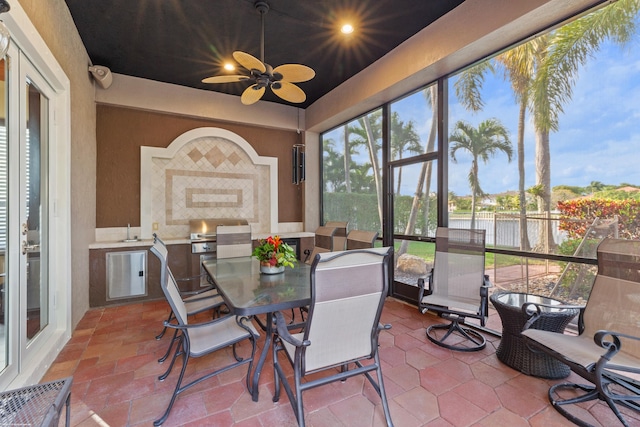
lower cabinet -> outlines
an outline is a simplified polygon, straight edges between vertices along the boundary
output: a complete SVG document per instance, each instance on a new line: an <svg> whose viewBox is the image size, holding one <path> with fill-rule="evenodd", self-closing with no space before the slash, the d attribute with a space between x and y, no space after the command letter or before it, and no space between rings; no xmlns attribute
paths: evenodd
<svg viewBox="0 0 640 427"><path fill-rule="evenodd" d="M107 292L106 296L107 300L112 300L132 297L147 296L147 251L141 251L110 252L106 254L106 272Z"/></svg>

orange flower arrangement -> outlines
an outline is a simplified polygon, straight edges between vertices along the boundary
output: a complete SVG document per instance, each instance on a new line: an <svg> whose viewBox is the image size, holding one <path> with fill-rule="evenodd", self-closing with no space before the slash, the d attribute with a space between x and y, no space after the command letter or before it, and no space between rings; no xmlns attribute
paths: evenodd
<svg viewBox="0 0 640 427"><path fill-rule="evenodd" d="M253 250L252 256L255 256L263 265L267 265L274 267L284 266L293 268L295 262L297 262L296 256L294 250L289 245L282 241L280 237L276 235L277 236L270 236L266 239L260 240L260 244Z"/></svg>

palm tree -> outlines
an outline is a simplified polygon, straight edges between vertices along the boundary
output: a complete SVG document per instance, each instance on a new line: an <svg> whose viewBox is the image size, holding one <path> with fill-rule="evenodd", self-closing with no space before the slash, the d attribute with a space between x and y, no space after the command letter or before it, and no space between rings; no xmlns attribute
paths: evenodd
<svg viewBox="0 0 640 427"><path fill-rule="evenodd" d="M619 0L619 1L561 27L555 31L539 38L532 60L535 68L535 72L529 90L530 107L532 111L536 138L536 184L541 186L542 192L538 209L544 212L551 212L550 156L550 132L557 131L564 105L571 100L573 87L577 79L579 70L598 49L604 41L609 40L619 44L624 44L629 41L636 29L636 19L640 6L640 0ZM551 247L556 244L551 241L551 225L550 220L546 231L543 235L547 241L540 242Z"/></svg>
<svg viewBox="0 0 640 427"><path fill-rule="evenodd" d="M413 234L414 232L421 199L424 198L425 226L422 234L426 235L428 227L429 197L432 172L432 162L424 162L421 168L421 171L417 181L417 185L404 234L409 235ZM423 153L428 153L434 151L437 131L437 85L434 84L423 91L424 97L431 106L431 127L426 145ZM398 257L407 252L409 240L403 240L397 252Z"/></svg>
<svg viewBox="0 0 640 427"><path fill-rule="evenodd" d="M391 160L397 160L402 159L404 153L412 153L417 154L421 152L420 138L413 122L411 121L405 124L399 117L399 115L396 111L391 114L391 140L390 144L391 148ZM399 167L398 176L396 186L397 187L396 194L400 194L402 175L402 167Z"/></svg>
<svg viewBox="0 0 640 427"><path fill-rule="evenodd" d="M496 119L492 118L481 122L477 128L464 121L458 121L454 126L453 133L449 136L450 146L450 155L453 162L457 164L457 159L456 155L460 150L464 150L468 151L472 158L471 167L468 176L472 198L472 215L470 228L475 228L475 221L476 201L478 196L485 195L480 186L478 171L478 160L480 159L485 163L499 151L504 152L507 156L510 163L513 151L511 142L509 138L509 133L505 126Z"/></svg>
<svg viewBox="0 0 640 427"><path fill-rule="evenodd" d="M382 224L382 178L380 166L379 153L381 148L382 130L382 117L381 110L377 110L357 119L358 126L353 126L349 127L349 134L355 136L351 142L352 146L363 145L367 147L373 174L378 204L378 213L380 224Z"/></svg>
<svg viewBox="0 0 640 427"><path fill-rule="evenodd" d="M344 180L345 174L342 168L344 164L342 155L334 150L335 142L333 139L325 139L324 144L323 173L323 180L325 184L325 191L330 192L340 192L344 190Z"/></svg>
<svg viewBox="0 0 640 427"><path fill-rule="evenodd" d="M520 108L518 124L518 149L519 191L521 215L521 247L526 250L529 246L524 220L526 202L524 186L524 158L523 139L526 107L532 112L536 139L536 185L540 187L538 209L542 212L551 212L549 133L558 129L560 115L565 104L570 101L578 70L599 48L600 44L609 39L621 45L629 41L635 30L635 20L640 8L640 0L620 0L615 3L568 24L548 34L541 36L496 57L496 64L504 68L505 76L510 82ZM464 72L456 84L456 93L464 106L471 111L479 111L483 106L480 94L485 72L496 70L487 61ZM546 231L541 234L543 241L539 244L544 247L554 246L549 240L551 225L549 221Z"/></svg>
<svg viewBox="0 0 640 427"><path fill-rule="evenodd" d="M520 250L530 250L531 247L528 236L526 212L525 175L525 157L524 144L525 122L528 99L528 92L533 72L529 58L531 57L530 50L532 43L526 43L495 57L496 65L503 69L505 79L509 79L516 101L519 106L517 141L517 157L518 161L520 214L519 220L520 238ZM485 61L464 71L454 85L457 96L463 106L468 110L474 112L480 111L484 105L481 96L481 91L486 72L495 72L496 68L491 61Z"/></svg>

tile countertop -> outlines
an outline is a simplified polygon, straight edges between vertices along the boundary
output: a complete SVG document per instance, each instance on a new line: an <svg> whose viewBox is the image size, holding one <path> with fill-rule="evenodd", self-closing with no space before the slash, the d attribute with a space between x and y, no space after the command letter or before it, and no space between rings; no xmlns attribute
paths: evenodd
<svg viewBox="0 0 640 427"><path fill-rule="evenodd" d="M90 244L88 249L100 249L123 248L151 247L153 244L153 239L143 239L132 242L116 241L98 241ZM252 240L263 239L275 234L279 235L282 239L291 238L313 237L316 235L312 232L288 232L284 233L259 233L252 236ZM174 238L172 239L163 239L167 245L180 244L190 244L191 240L188 238Z"/></svg>

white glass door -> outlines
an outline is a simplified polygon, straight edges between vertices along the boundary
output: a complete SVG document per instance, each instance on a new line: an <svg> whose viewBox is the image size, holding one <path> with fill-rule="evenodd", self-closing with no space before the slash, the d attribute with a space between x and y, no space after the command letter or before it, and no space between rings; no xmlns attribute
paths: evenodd
<svg viewBox="0 0 640 427"><path fill-rule="evenodd" d="M13 46L6 59L0 63L4 72L1 84L3 91L4 106L0 119L0 328L2 339L0 346L0 386L12 381L18 374L36 360L52 333L56 323L49 284L48 266L49 206L48 176L49 172L49 146L52 118L50 103L51 88L25 57Z"/></svg>
<svg viewBox="0 0 640 427"><path fill-rule="evenodd" d="M49 211L48 194L48 151L52 120L49 101L52 91L50 87L24 55L19 56L19 147L14 147L11 139L8 147L19 150L19 189L16 198L10 196L10 203L17 200L19 224L19 281L20 309L19 318L20 338L20 363L28 363L42 347L47 338L52 332L52 299L49 291L48 260ZM14 177L10 172L10 179Z"/></svg>
<svg viewBox="0 0 640 427"><path fill-rule="evenodd" d="M24 333L29 344L49 323L49 293L48 278L46 273L48 216L47 189L47 148L49 136L49 102L45 93L46 85L28 64L21 64L21 80L25 99L22 105L24 115L21 124L20 153L21 180L20 184L21 252L23 266L21 270L23 277L20 289L26 289L26 310L21 315L21 322L26 328Z"/></svg>

